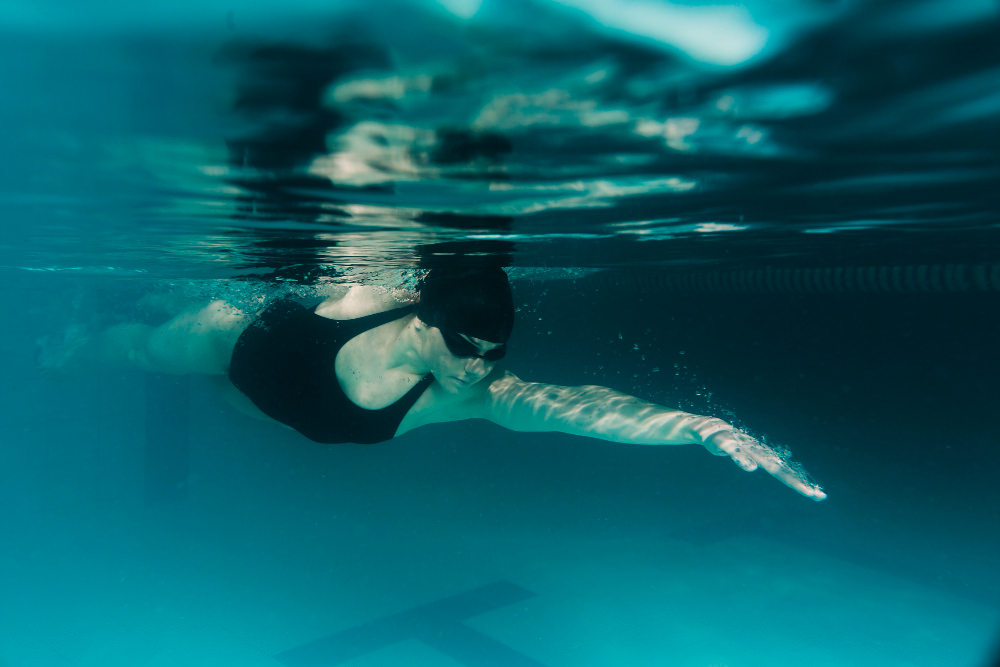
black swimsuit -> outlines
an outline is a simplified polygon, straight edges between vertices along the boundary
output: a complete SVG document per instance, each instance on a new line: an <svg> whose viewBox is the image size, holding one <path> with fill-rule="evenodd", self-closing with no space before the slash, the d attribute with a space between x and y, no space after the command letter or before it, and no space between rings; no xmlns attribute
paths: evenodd
<svg viewBox="0 0 1000 667"><path fill-rule="evenodd" d="M282 300L269 305L239 337L232 355L229 376L235 386L268 416L295 429L311 440L322 443L378 443L393 438L399 425L412 406L433 381L433 375L426 375L396 402L384 408L372 410L360 407L351 401L342 388L335 372L335 359L341 347L359 334L412 312L415 307L409 306L350 320L333 320L322 316L294 301Z"/></svg>

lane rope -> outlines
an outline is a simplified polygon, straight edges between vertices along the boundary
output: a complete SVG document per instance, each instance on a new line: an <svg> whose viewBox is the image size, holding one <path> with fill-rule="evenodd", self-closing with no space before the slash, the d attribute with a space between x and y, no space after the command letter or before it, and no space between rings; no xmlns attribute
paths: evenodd
<svg viewBox="0 0 1000 667"><path fill-rule="evenodd" d="M940 293L967 292L1000 292L1000 264L922 264L899 266L847 266L816 268L773 268L709 271L672 272L612 276L605 273L605 278L619 286L646 292L679 292L814 293Z"/></svg>

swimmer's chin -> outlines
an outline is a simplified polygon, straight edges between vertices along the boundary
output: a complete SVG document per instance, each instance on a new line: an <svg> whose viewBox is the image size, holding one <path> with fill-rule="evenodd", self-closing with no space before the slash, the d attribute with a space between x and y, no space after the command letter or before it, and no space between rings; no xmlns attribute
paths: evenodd
<svg viewBox="0 0 1000 667"><path fill-rule="evenodd" d="M482 378L470 381L461 379L453 376L448 378L447 377L447 382L441 384L451 393L459 393L462 391L471 387L481 380Z"/></svg>

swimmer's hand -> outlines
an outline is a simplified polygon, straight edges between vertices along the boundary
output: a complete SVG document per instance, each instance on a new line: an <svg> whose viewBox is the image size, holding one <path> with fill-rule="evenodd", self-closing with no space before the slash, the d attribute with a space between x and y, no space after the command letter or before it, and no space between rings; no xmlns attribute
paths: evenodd
<svg viewBox="0 0 1000 667"><path fill-rule="evenodd" d="M747 434L720 420L712 419L694 430L702 439L702 443L709 452L717 456L728 456L745 471L752 471L760 467L779 480L799 493L816 501L823 501L827 496L818 485L810 480L807 473L800 465L790 462L790 453L781 451L764 444Z"/></svg>

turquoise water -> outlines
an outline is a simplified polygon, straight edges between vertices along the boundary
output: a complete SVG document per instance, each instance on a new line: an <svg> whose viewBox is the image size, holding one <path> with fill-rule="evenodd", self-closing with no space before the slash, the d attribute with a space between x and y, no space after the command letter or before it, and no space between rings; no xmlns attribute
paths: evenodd
<svg viewBox="0 0 1000 667"><path fill-rule="evenodd" d="M0 411L0 665L11 665L753 665L985 665L996 648L1000 620L996 408L998 293L998 15L994 2L777 2L730 5L582 1L449 2L128 5L13 5L0 12L0 231L7 328L0 338L6 410ZM125 320L162 323L174 302L224 298L244 307L286 293L308 296L352 282L407 287L428 267L480 263L508 266L519 314L508 366L527 381L604 385L685 410L722 417L792 452L830 496L812 504L761 472L749 474L696 448L635 447L551 434L516 434L473 422L425 427L383 445L324 447L232 411L204 378L170 378L116 370L60 375L40 371L35 359Z"/></svg>

